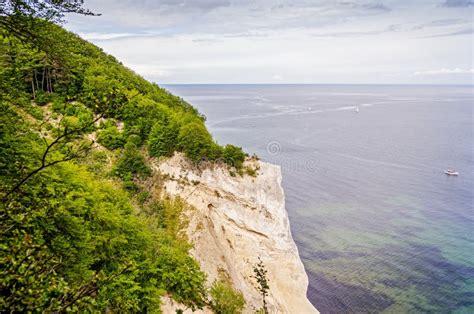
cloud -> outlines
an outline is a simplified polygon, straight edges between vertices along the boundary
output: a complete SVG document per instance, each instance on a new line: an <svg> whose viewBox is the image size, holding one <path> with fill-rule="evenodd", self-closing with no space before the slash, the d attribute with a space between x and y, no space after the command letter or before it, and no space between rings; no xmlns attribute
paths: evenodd
<svg viewBox="0 0 474 314"><path fill-rule="evenodd" d="M437 20L434 20L427 23L420 24L413 27L412 29L415 30L419 30L427 28L440 27L456 25L468 23L469 21L462 19L441 19Z"/></svg>
<svg viewBox="0 0 474 314"><path fill-rule="evenodd" d="M391 11L391 8L377 2L368 0L340 0L336 1L312 0L280 0L276 5L274 0L134 0L91 0L86 3L92 11L102 13L100 20L103 24L131 28L139 28L139 30L156 29L165 30L170 33L181 34L192 32L201 33L224 34L235 33L244 34L257 31L294 29L301 28L318 28L322 26L336 25L348 20L360 19L384 14ZM81 32L98 32L91 24L83 23ZM92 23L97 20L90 19Z"/></svg>
<svg viewBox="0 0 474 314"><path fill-rule="evenodd" d="M128 67L137 73L146 77L160 78L169 77L172 73L168 70L166 70L159 66L155 65L133 64L127 64Z"/></svg>
<svg viewBox="0 0 474 314"><path fill-rule="evenodd" d="M413 73L413 75L417 76L432 75L438 75L457 74L474 74L474 68L468 69L455 68L451 69L444 68L437 70L418 71Z"/></svg>
<svg viewBox="0 0 474 314"><path fill-rule="evenodd" d="M222 7L226 7L232 4L227 0L157 0L152 2L156 7L161 8L165 11L175 11L177 10L183 12L190 10L196 10L202 12L209 12L217 9Z"/></svg>
<svg viewBox="0 0 474 314"><path fill-rule="evenodd" d="M271 5L271 11L285 10L289 10L306 9L317 8L330 11L335 11L358 10L367 12L371 11L382 12L388 12L392 10L385 5L380 3L364 1L333 1L331 2L320 0L307 1L303 0L296 0L290 1L281 1L280 3ZM264 10L266 6L259 6L258 9L260 10ZM256 2L265 3L265 1L254 1Z"/></svg>
<svg viewBox="0 0 474 314"><path fill-rule="evenodd" d="M116 11L116 9L127 8L127 13L134 12L143 12L147 10L150 12L167 11L165 12L178 11L181 13L185 13L189 11L209 12L219 8L231 5L231 0L155 0L151 1L143 0L123 0L119 1L113 0L92 0L87 2L88 5L94 7L103 7L106 14L110 10ZM104 6L101 2L103 2Z"/></svg>
<svg viewBox="0 0 474 314"><path fill-rule="evenodd" d="M472 69L472 61L472 10L460 8L448 9L440 5L446 0L405 1L398 0L209 0L87 0L87 7L96 12L103 13L101 17L68 16L67 28L92 41L149 79L162 83L223 83L244 82L307 83L315 82L334 83L369 83L373 82L396 83L471 83L471 75L422 75L423 69ZM415 77L414 69L420 72ZM420 40L421 35L429 38Z"/></svg>
<svg viewBox="0 0 474 314"><path fill-rule="evenodd" d="M474 29L472 28L467 28L469 29L464 29L447 33L431 35L427 36L419 37L422 38L429 38L446 37L462 35L470 35L474 33Z"/></svg>
<svg viewBox="0 0 474 314"><path fill-rule="evenodd" d="M360 5L361 8L374 11L383 12L390 12L391 10L390 8L382 4L378 4L373 3L375 4L364 4Z"/></svg>
<svg viewBox="0 0 474 314"><path fill-rule="evenodd" d="M335 37L333 38L355 37L368 36L373 35L377 35L392 32L396 32L400 30L401 30L401 25L397 25L393 24L395 25L390 25L383 29L375 30L353 31L338 32L320 33L314 34L311 36L317 37L324 38L328 38Z"/></svg>
<svg viewBox="0 0 474 314"><path fill-rule="evenodd" d="M472 6L474 5L474 1L472 0L447 0L441 5L445 7L451 7L449 8L456 7L467 7Z"/></svg>
<svg viewBox="0 0 474 314"><path fill-rule="evenodd" d="M83 38L87 40L96 41L109 40L123 38L140 36L140 34L134 33L109 33L89 32L91 33L83 32L79 32L78 35Z"/></svg>

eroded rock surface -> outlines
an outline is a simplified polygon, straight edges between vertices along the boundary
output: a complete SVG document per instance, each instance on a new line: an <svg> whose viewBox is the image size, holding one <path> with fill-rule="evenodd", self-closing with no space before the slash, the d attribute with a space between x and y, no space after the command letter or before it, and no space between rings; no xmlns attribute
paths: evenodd
<svg viewBox="0 0 474 314"><path fill-rule="evenodd" d="M246 312L250 313L261 307L261 298L256 288L256 281L252 278L254 266L260 256L267 270L270 287L268 301L270 313L318 313L306 297L308 279L290 231L283 190L281 186L281 171L279 166L255 160L245 162L248 167L259 168L257 176L231 174L224 166L210 166L199 169L192 166L180 153L172 157L155 164L154 168L164 176L164 190L170 195L180 197L196 209L185 212L189 222L186 233L194 247L190 253L200 262L203 271L207 274L210 283L222 276L231 281L235 288L242 292L246 300Z"/></svg>

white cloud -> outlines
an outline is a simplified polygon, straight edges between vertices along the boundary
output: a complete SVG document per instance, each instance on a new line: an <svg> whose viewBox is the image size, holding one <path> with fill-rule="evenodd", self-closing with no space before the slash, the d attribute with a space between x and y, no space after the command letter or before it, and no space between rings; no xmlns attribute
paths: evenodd
<svg viewBox="0 0 474 314"><path fill-rule="evenodd" d="M169 70L164 69L160 66L155 65L151 64L127 64L128 67L137 73L145 77L161 78L165 78L171 76L171 74Z"/></svg>
<svg viewBox="0 0 474 314"><path fill-rule="evenodd" d="M137 34L131 33L108 33L88 32L79 32L78 35L83 38L87 40L93 41L108 40L121 38L128 37L137 36Z"/></svg>
<svg viewBox="0 0 474 314"><path fill-rule="evenodd" d="M455 74L474 74L474 68L469 69L453 68L452 69L442 68L443 69L435 70L420 71L414 72L415 77L416 76L421 75L436 75Z"/></svg>
<svg viewBox="0 0 474 314"><path fill-rule="evenodd" d="M313 0L195 0L184 1L164 0L149 1L140 0L89 0L86 5L103 16L99 17L72 16L66 27L93 42L148 79L160 83L266 83L270 82L293 83L397 83L472 84L471 76L454 74L472 74L472 30L467 30L472 11L457 7L447 8L439 5L441 0L410 1L394 0L384 1L385 6L376 5L377 0L341 0L335 1Z"/></svg>

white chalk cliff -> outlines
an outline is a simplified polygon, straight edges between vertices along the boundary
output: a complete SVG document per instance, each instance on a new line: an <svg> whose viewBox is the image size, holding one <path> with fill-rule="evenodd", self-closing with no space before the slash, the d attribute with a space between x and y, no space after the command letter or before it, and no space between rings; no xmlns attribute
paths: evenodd
<svg viewBox="0 0 474 314"><path fill-rule="evenodd" d="M156 163L153 167L162 174L164 179L164 188L167 194L180 197L195 208L185 213L189 221L186 233L193 246L191 253L201 264L201 269L207 274L210 284L222 275L231 281L234 287L242 292L246 301L245 313L252 313L262 305L261 297L257 291L255 279L252 278L254 266L260 256L268 272L269 286L268 306L270 313L318 313L306 297L308 279L291 235L283 190L281 186L281 171L279 166L255 160L245 162L253 167L259 167L257 176L232 174L223 166L216 165L199 168L194 167L179 153L170 158Z"/></svg>

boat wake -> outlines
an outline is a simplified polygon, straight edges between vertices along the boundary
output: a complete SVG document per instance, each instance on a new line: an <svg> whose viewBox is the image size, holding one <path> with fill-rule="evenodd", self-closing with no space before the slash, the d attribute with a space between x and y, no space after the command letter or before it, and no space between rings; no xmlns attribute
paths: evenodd
<svg viewBox="0 0 474 314"><path fill-rule="evenodd" d="M236 117L225 119L220 120L213 123L208 126L213 127L218 127L230 122L245 120L266 118L271 117L289 115L300 115L317 114L336 111L352 111L356 110L360 107L371 107L375 105L371 103L364 103L359 105L343 106L335 108L315 109L311 106L306 107L300 106L276 106L271 109L276 110L278 112L265 113L261 114L249 115L244 115Z"/></svg>
<svg viewBox="0 0 474 314"><path fill-rule="evenodd" d="M352 155L341 153L334 153L334 156L335 155L350 159L373 164L377 164L396 168L414 170L420 170L420 167L416 167L402 164L387 162L378 160L368 159Z"/></svg>

